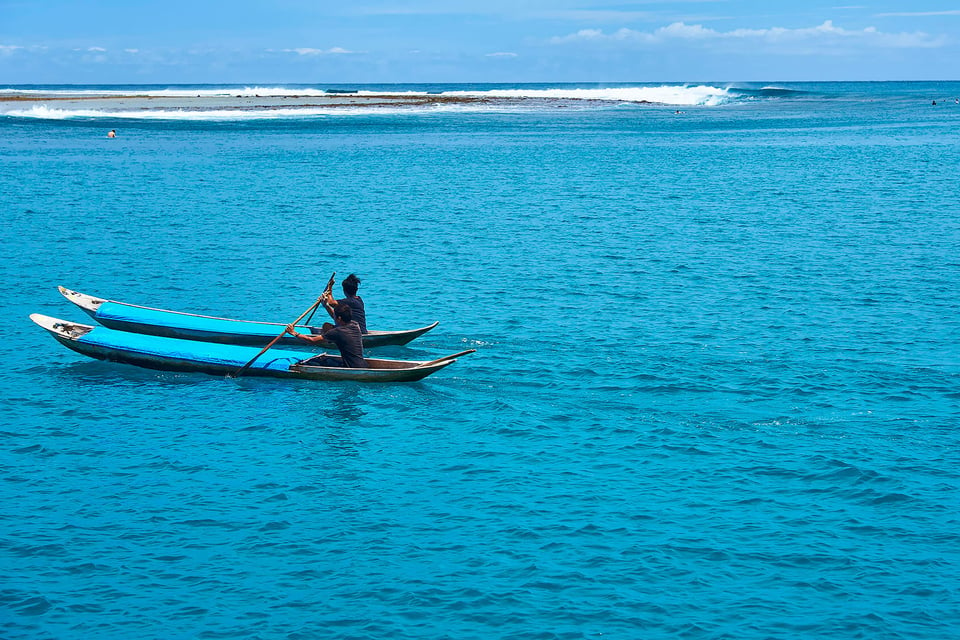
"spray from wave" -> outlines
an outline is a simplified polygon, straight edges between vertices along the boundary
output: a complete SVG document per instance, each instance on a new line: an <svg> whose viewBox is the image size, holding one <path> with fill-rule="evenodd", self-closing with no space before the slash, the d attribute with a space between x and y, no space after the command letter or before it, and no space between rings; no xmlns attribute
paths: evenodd
<svg viewBox="0 0 960 640"><path fill-rule="evenodd" d="M726 88L707 85L663 85L598 88L559 87L553 88L529 87L507 88L446 87L432 90L419 87L318 88L314 87L180 87L170 88L128 87L32 89L0 89L0 116L58 120L104 118L166 120L233 120L295 118L366 113L422 113L452 111L482 112L553 108L557 106L591 109L613 105L661 105L673 107L713 107L737 100L737 94Z"/></svg>
<svg viewBox="0 0 960 640"><path fill-rule="evenodd" d="M258 98L355 96L429 96L526 99L582 100L672 104L689 106L719 104L731 97L728 89L712 86L663 85L649 86L602 88L536 88L447 90L440 91L377 89L323 89L304 87L180 88L146 89L136 87L105 89L57 89L53 90L0 88L0 96L46 97L59 99L101 97L190 98Z"/></svg>

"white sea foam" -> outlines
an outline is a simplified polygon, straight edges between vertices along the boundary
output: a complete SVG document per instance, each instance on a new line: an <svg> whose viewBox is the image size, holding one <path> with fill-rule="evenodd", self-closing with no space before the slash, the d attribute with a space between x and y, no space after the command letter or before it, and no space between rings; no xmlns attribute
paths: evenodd
<svg viewBox="0 0 960 640"><path fill-rule="evenodd" d="M119 96L169 98L198 98L258 97L327 96L331 95L329 91L307 88L261 87L205 88L183 88L145 89L141 87L131 87L127 88L103 89L84 88L47 90L41 89L28 89L0 88L0 95L8 95L29 97L36 96L48 96L53 98L90 97L114 97Z"/></svg>
<svg viewBox="0 0 960 640"><path fill-rule="evenodd" d="M143 120L223 121L252 120L269 120L320 117L332 115L348 116L378 114L387 115L411 112L409 107L346 107L268 108L251 110L241 109L209 109L203 110L181 109L127 110L65 109L50 108L44 105L38 105L28 109L7 111L1 114L13 117L56 120L80 119Z"/></svg>
<svg viewBox="0 0 960 640"><path fill-rule="evenodd" d="M579 100L629 102L640 103L644 102L686 106L722 104L731 98L727 89L708 85L663 85L651 86L607 88L561 88L533 89L529 88L482 90L455 90L443 92L437 95L452 97ZM410 97L431 95L425 91L410 90L400 91L368 89L359 90L253 86L253 87L196 88L183 87L159 89L147 89L136 87L107 89L79 88L47 90L31 89L0 88L0 94L29 97L34 96L49 96L54 98L133 96L164 98L297 97L323 97L353 95L359 96Z"/></svg>
<svg viewBox="0 0 960 640"><path fill-rule="evenodd" d="M385 114L439 112L486 112L515 110L519 108L549 108L550 102L561 101L568 107L578 103L585 109L595 108L598 102L621 104L652 103L673 106L713 106L723 104L734 98L727 89L705 85L665 85L653 86L583 89L579 88L456 90L436 94L437 102L431 100L432 95L424 91L380 91L364 89L349 93L339 90L331 92L319 89L268 87L197 89L182 88L147 90L137 88L108 90L80 88L51 91L0 89L0 94L36 97L36 101L0 103L0 114L13 117L60 120L73 118L212 121L302 118L336 115ZM284 100L293 97L320 99L330 104L316 105ZM364 104L360 99L381 98L389 104ZM443 101L443 98L463 98L467 101ZM236 97L247 98L254 101L233 102ZM352 96L357 103L342 102ZM43 98L57 98L46 103Z"/></svg>

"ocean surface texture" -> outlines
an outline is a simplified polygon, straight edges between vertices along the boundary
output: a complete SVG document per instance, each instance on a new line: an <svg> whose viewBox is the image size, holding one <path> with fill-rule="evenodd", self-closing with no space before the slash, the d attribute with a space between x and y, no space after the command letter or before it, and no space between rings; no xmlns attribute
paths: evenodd
<svg viewBox="0 0 960 640"><path fill-rule="evenodd" d="M0 87L0 287L4 333L0 415L0 637L14 639L657 639L957 638L960 611L960 83L767 84L580 86ZM422 382L407 384L322 383L161 372L85 358L64 348L27 318L33 312L86 322L55 286L136 304L228 317L290 322L312 303L332 272L359 275L370 329L406 329L440 320L438 328L407 346L376 350L387 358L426 359L474 347L478 351Z"/></svg>

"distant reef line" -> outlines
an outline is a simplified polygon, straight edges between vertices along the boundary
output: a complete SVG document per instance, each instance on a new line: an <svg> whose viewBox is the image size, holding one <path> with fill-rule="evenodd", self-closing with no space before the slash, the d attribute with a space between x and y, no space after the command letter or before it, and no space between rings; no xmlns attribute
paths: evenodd
<svg viewBox="0 0 960 640"><path fill-rule="evenodd" d="M0 102L19 102L34 103L90 101L152 101L179 102L187 105L191 102L219 103L225 106L236 100L245 100L244 108L275 107L280 103L296 102L295 107L308 107L395 106L402 105L419 106L437 104L518 104L526 102L546 102L561 103L574 101L566 98L544 97L519 97L422 94L411 95L393 94L366 94L334 93L322 95L233 95L201 96L179 95L173 96L138 94L107 94L79 95L47 94L38 93L31 95L0 95ZM577 98L574 102L620 102L620 100ZM642 100L635 103L653 104L652 101Z"/></svg>

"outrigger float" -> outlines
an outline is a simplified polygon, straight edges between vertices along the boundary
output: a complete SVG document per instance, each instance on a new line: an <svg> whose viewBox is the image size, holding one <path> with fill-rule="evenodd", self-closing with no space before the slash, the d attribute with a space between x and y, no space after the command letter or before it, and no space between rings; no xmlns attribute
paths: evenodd
<svg viewBox="0 0 960 640"><path fill-rule="evenodd" d="M344 368L310 365L315 356L304 358L304 352L286 349L259 350L254 346L205 342L117 330L104 326L94 326L75 323L40 314L31 314L30 319L51 334L60 343L72 350L92 358L130 364L156 370L192 372L232 376L242 371L244 376L263 376L332 381L385 382L406 382L420 380L455 362L457 358L475 351L471 349L429 361L413 361L367 358L368 368Z"/></svg>

